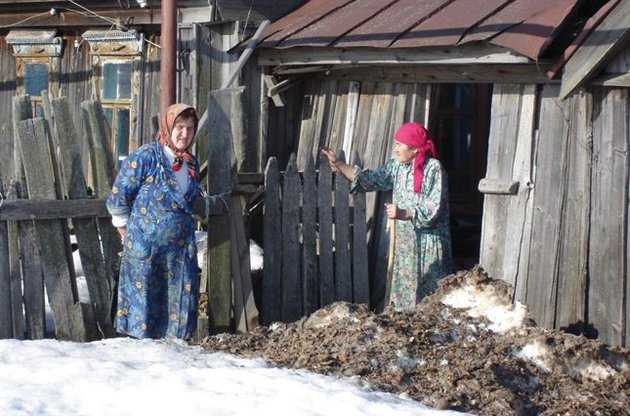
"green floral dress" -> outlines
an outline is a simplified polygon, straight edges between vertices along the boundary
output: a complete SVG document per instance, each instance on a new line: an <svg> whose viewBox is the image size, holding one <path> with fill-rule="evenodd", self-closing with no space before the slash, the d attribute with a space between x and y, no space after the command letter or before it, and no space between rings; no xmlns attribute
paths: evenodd
<svg viewBox="0 0 630 416"><path fill-rule="evenodd" d="M413 164L403 164L396 159L392 159L377 169L371 170L364 170L357 168L352 185L353 192L359 189L367 191L392 190L393 203L403 209L413 210L414 214L412 221L395 220L395 252L389 302L397 310L411 309L426 296L436 290L438 280L452 272L452 260L449 221L447 176L440 162L433 158L428 158L423 169L424 177L420 194L413 191Z"/></svg>

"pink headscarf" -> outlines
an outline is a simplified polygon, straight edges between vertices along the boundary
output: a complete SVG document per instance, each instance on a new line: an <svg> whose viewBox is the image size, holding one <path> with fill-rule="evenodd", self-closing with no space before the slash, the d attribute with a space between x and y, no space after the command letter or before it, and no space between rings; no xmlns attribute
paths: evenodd
<svg viewBox="0 0 630 416"><path fill-rule="evenodd" d="M428 156L437 158L437 152L434 144L427 130L422 124L415 122L410 122L402 125L395 133L394 138L399 142L418 149L418 152L413 162L414 170L414 191L418 194L421 190L423 179L423 171L424 165Z"/></svg>
<svg viewBox="0 0 630 416"><path fill-rule="evenodd" d="M159 120L159 139L162 146L167 146L172 149L175 155L175 160L171 167L174 171L178 171L185 162L188 168L190 176L194 177L198 177L198 173L194 168L192 162L193 156L189 153L187 148L183 151L179 150L171 141L171 134L178 119L184 112L188 112L187 115L194 120L194 128L196 133L198 125L198 117L194 107L181 103L177 103L169 106ZM191 147L193 142L188 146Z"/></svg>

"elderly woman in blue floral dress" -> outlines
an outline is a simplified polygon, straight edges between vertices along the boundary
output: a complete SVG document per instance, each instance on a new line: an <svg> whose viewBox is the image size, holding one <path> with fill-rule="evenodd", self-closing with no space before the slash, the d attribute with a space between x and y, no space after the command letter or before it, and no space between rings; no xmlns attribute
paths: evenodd
<svg viewBox="0 0 630 416"><path fill-rule="evenodd" d="M199 176L197 159L188 152L193 142L198 122L198 118L194 108L183 104L173 104L160 119L159 140L142 146L130 154L123 163L105 205L112 216L112 222L118 229L123 242L118 290L117 312L115 320L117 333L138 338L159 338L172 337L188 339L196 328L199 286L199 277L195 236L195 221L192 214L192 208L198 195Z"/></svg>
<svg viewBox="0 0 630 416"><path fill-rule="evenodd" d="M446 171L438 160L434 144L424 126L414 121L403 125L395 132L395 156L385 164L373 170L363 170L340 161L331 149L322 149L322 154L328 161L334 171L338 171L352 181L352 189L367 191L392 190L392 203L385 206L387 217L395 220L395 250L389 304L397 310L411 309L426 296L436 290L438 280L452 272L452 261L449 222L448 191Z"/></svg>

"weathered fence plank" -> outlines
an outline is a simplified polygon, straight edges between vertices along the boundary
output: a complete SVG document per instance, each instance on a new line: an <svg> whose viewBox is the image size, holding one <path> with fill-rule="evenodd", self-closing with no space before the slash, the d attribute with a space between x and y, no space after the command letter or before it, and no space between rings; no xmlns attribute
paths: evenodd
<svg viewBox="0 0 630 416"><path fill-rule="evenodd" d="M286 169L282 191L282 313L282 322L292 322L302 317L302 295L300 265L300 209L302 189L301 180L296 165L296 157L293 153Z"/></svg>
<svg viewBox="0 0 630 416"><path fill-rule="evenodd" d="M93 322L84 323L84 315L81 306L78 302L76 282L68 267L66 246L63 241L59 242L59 237L67 234L67 223L61 220L35 220L35 233L43 267L44 279L56 325L56 333L58 338L76 341L85 341L91 339L92 334L86 331L86 327L95 327ZM18 134L22 151L22 158L26 174L29 196L36 199L53 199L57 197L53 181L54 175L52 168L47 136L48 132L44 120L38 118L19 122Z"/></svg>
<svg viewBox="0 0 630 416"><path fill-rule="evenodd" d="M81 105L83 112L83 118L90 157L95 197L100 198L106 198L110 191L116 176L115 164L113 158L113 152L109 144L110 129L100 101L83 101ZM97 215L97 220L105 263L106 274L111 290L111 298L109 302L111 307L115 307L117 296L117 283L120 263L118 253L122 251L121 239L108 214L104 217ZM104 202L101 208L105 209Z"/></svg>
<svg viewBox="0 0 630 416"><path fill-rule="evenodd" d="M249 245L246 234L243 221L243 211L241 203L241 196L233 195L231 199L231 210L230 214L232 223L231 231L232 251L235 263L232 264L234 286L235 290L235 304L234 309L236 328L237 331L244 332L250 331L259 325L259 312L255 304L253 291L250 260ZM236 298L239 297L240 309L236 305Z"/></svg>
<svg viewBox="0 0 630 416"><path fill-rule="evenodd" d="M335 298L334 291L334 258L333 237L332 233L333 227L332 206L333 202L332 195L332 174L331 169L328 163L321 163L318 175L318 187L317 200L318 206L319 252L319 271L318 275L319 279L320 306L325 306L334 302Z"/></svg>
<svg viewBox="0 0 630 416"><path fill-rule="evenodd" d="M100 240L95 216L90 218L71 218L77 242L80 260L84 271L91 303L96 306L95 316L105 336L114 336L115 332L110 317L112 287L110 285L110 280L106 274L105 262L101 248ZM52 99L51 104L59 145L62 171L69 200L87 198L87 184L83 173L81 156L78 143L78 136L75 129L67 98L62 97Z"/></svg>
<svg viewBox="0 0 630 416"><path fill-rule="evenodd" d="M208 224L208 260L206 271L208 275L201 277L207 279L208 309L208 322L203 316L199 317L198 331L207 326L211 333L228 332L232 331L232 301L233 297L231 277L230 258L230 220L227 215L221 216L211 216L207 218ZM225 195L229 193L231 188L231 164L233 152L232 146L233 136L231 116L233 101L238 99L238 95L243 93L242 88L211 91L208 95L208 144L212 136L212 145L208 147L207 162L212 168L215 175L208 175L207 190L210 195Z"/></svg>
<svg viewBox="0 0 630 416"><path fill-rule="evenodd" d="M45 323L44 295L42 270L36 243L34 224L30 221L20 221L18 225L19 244L22 269L24 314L25 314L26 334L27 339L40 339L44 337L46 332ZM19 141L17 134L19 122L32 117L32 106L28 96L14 96L13 101L13 117L14 141L19 151ZM11 183L11 187L17 197L24 197L28 195L24 170L21 160L21 151L15 158L16 170L16 178ZM0 214L1 215L10 210L12 204L7 204ZM19 204L19 200L14 200L13 204Z"/></svg>
<svg viewBox="0 0 630 416"><path fill-rule="evenodd" d="M369 305L370 298L368 264L367 233L365 198L365 193L361 192L353 193L353 224L352 253L353 299L354 303L360 303Z"/></svg>
<svg viewBox="0 0 630 416"><path fill-rule="evenodd" d="M317 200L316 173L313 158L309 155L307 158L303 179L302 218L302 268L303 308L303 314L307 315L318 309L319 299L319 287L317 279L317 238L316 234L317 222Z"/></svg>
<svg viewBox="0 0 630 416"><path fill-rule="evenodd" d="M9 247L7 223L4 221L0 221L0 339L13 338L11 302L11 285L9 263ZM0 194L3 194L3 184L0 178Z"/></svg>
<svg viewBox="0 0 630 416"><path fill-rule="evenodd" d="M350 229L349 206L349 181L341 174L336 172L334 180L334 214L335 224L334 228L335 242L335 300L352 302L352 285L350 245ZM339 155L340 160L346 160L342 151Z"/></svg>
<svg viewBox="0 0 630 416"><path fill-rule="evenodd" d="M273 322L282 320L281 307L281 267L281 245L278 240L281 232L280 181L280 174L276 158L270 158L267 163L265 174L265 183L264 214L263 225L264 229L263 276L262 288L261 323L268 326Z"/></svg>

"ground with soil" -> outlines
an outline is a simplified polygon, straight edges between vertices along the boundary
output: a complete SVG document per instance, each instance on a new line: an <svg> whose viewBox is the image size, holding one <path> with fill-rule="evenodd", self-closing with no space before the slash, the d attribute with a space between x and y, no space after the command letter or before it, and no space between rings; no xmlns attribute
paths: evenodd
<svg viewBox="0 0 630 416"><path fill-rule="evenodd" d="M377 315L361 305L334 303L292 324L273 323L270 327L260 327L246 334L224 334L207 338L201 343L203 347L215 351L223 351L246 357L262 357L275 366L304 369L324 374L350 378L369 387L408 396L434 408L455 410L484 415L630 415L630 350L611 347L583 337L539 328L529 319L522 305L512 305L510 299L511 289L503 282L489 279L479 267L444 278L438 292L426 299L412 311L399 313L389 309ZM519 324L506 325L496 314L505 318L513 315ZM467 307L460 306L467 295Z"/></svg>

